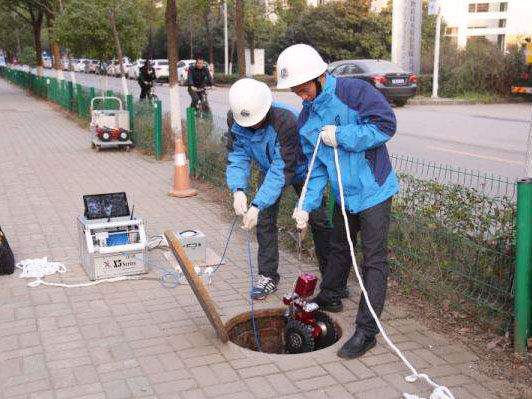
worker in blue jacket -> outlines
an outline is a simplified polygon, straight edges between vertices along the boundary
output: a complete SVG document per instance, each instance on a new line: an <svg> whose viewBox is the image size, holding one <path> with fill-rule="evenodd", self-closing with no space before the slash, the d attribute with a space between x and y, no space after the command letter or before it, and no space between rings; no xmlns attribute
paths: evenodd
<svg viewBox="0 0 532 399"><path fill-rule="evenodd" d="M299 117L298 124L304 153L310 160L320 136L321 140L310 178L307 193L301 208L295 210L294 215L298 228L305 228L311 212L320 205L325 188L328 182L336 198L333 220L334 229L330 244L331 250L319 294L313 299L323 310L338 311L343 307L338 289L346 283L352 263L344 221L340 206L340 193L334 154L337 148L342 180L345 204L352 240L355 245L357 233L361 233L363 259L360 270L372 305L378 317L382 313L385 301L389 269L387 255L387 239L390 221L392 196L398 192L398 180L393 170L385 144L396 132L396 118L385 97L370 84L362 80L349 78L334 78L326 73L327 65L313 47L301 43L289 47L280 54L277 64L278 78L278 88L289 88L303 99L303 109ZM338 352L339 357L354 358L362 355L376 344L375 336L379 331L364 298L360 297L355 333Z"/></svg>
<svg viewBox="0 0 532 399"><path fill-rule="evenodd" d="M252 298L263 299L276 290L280 277L278 271L279 256L277 219L280 200L284 187L291 185L299 196L306 174L307 162L302 153L300 140L297 129L297 111L289 106L281 103L272 103L272 94L267 85L258 81L246 78L238 81L230 88L229 95L230 111L228 115L228 164L226 174L227 184L234 197L234 209L236 214L243 216L243 227L248 230L257 227L258 255L259 276L252 290ZM322 274L327 262L331 229L324 206L321 202L310 214L309 219L317 257ZM252 161L256 161L262 174L262 181L248 208L246 192L248 188Z"/></svg>

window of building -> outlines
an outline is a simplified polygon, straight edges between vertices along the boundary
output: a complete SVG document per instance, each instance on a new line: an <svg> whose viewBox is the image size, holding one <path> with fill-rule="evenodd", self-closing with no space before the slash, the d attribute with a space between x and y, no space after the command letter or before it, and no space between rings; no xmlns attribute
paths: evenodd
<svg viewBox="0 0 532 399"><path fill-rule="evenodd" d="M477 7L476 12L489 12L489 3L480 3L476 5L478 6Z"/></svg>
<svg viewBox="0 0 532 399"><path fill-rule="evenodd" d="M469 8L468 10L470 13L474 13L476 10L476 5L475 3L471 3L470 5L469 3Z"/></svg>
<svg viewBox="0 0 532 399"><path fill-rule="evenodd" d="M456 27L447 27L446 30L446 35L451 35L449 36L458 35L458 28Z"/></svg>
<svg viewBox="0 0 532 399"><path fill-rule="evenodd" d="M499 28L505 28L506 26L506 19L499 19Z"/></svg>
<svg viewBox="0 0 532 399"><path fill-rule="evenodd" d="M506 12L508 8L508 3L506 2L501 2L500 5L500 12Z"/></svg>

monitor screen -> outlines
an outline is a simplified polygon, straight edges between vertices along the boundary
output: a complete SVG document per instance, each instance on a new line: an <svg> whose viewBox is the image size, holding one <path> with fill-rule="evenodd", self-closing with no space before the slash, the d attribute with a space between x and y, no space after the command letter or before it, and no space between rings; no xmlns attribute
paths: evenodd
<svg viewBox="0 0 532 399"><path fill-rule="evenodd" d="M126 194L125 192L121 192L117 193L112 193L92 195L84 195L83 197L85 208L85 217L90 220L94 219L107 218L122 217L130 215Z"/></svg>

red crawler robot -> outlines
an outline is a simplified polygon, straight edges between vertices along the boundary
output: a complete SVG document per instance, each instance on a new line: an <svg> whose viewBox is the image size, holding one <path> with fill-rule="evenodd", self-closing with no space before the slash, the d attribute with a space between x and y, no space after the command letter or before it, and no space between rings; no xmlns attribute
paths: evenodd
<svg viewBox="0 0 532 399"><path fill-rule="evenodd" d="M339 336L338 328L334 323L331 318L324 313L319 311L319 307L316 303L308 302L309 297L313 295L317 282L317 278L314 274L306 273L298 276L293 292L283 295L283 303L289 307L285 313L286 321L285 340L286 344L286 348L289 353L298 353L309 352L330 346L338 340Z"/></svg>

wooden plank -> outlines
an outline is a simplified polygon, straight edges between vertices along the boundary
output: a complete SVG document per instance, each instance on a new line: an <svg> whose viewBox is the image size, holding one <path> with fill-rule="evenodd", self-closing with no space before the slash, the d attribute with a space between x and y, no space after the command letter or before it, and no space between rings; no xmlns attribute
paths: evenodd
<svg viewBox="0 0 532 399"><path fill-rule="evenodd" d="M206 289L201 279L196 273L193 265L186 255L179 240L173 231L167 230L164 234L173 253L183 273L187 279L193 291L210 322L214 328L218 336L222 341L224 343L228 342L229 338L225 327L216 309L214 302Z"/></svg>

